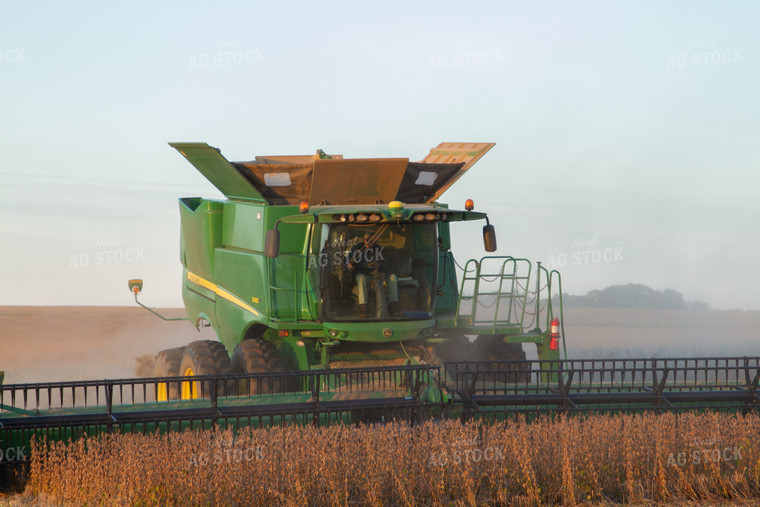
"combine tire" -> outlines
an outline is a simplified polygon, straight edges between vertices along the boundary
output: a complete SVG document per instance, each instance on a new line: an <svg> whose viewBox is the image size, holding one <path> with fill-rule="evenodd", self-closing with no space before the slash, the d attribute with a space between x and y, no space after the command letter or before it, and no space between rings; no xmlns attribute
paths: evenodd
<svg viewBox="0 0 760 507"><path fill-rule="evenodd" d="M231 370L229 355L221 342L206 340L191 342L185 349L180 365L179 376L213 375L229 374ZM194 399L204 396L209 396L211 387L210 383L206 383L185 381L181 385L181 399ZM223 389L224 387L221 383L218 388Z"/></svg>
<svg viewBox="0 0 760 507"><path fill-rule="evenodd" d="M475 344L476 355L478 360L489 361L515 361L515 363L509 365L509 370L521 370L527 368L526 355L520 343L504 343L501 336L497 335L481 335L476 339ZM518 373L506 375L487 375L486 378L500 379L510 383L529 383L531 379L530 371L521 371Z"/></svg>
<svg viewBox="0 0 760 507"><path fill-rule="evenodd" d="M281 359L274 344L261 338L248 338L238 344L233 354L232 361L232 372L237 373L272 373L281 372L285 370ZM285 378L264 379L260 378L252 378L248 382L242 381L243 393L248 394L267 394L292 390L289 386L283 385Z"/></svg>
<svg viewBox="0 0 760 507"><path fill-rule="evenodd" d="M185 347L177 347L179 348L166 349L159 352L156 357L153 375L156 377L175 377L179 375L180 366L185 349ZM162 401L175 400L179 398L179 382L162 382L157 384L156 401Z"/></svg>

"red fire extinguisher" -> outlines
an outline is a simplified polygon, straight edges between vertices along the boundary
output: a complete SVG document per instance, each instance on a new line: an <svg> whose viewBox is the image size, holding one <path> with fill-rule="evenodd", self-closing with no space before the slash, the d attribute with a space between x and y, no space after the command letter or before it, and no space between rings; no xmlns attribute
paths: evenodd
<svg viewBox="0 0 760 507"><path fill-rule="evenodd" d="M559 329L560 323L559 319L555 316L551 321L550 326L550 350L558 350L559 346L559 340L560 336Z"/></svg>

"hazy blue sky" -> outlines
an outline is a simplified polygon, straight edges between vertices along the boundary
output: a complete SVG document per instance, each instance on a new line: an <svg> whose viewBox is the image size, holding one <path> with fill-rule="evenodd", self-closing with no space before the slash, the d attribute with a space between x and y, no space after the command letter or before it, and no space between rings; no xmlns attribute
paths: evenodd
<svg viewBox="0 0 760 507"><path fill-rule="evenodd" d="M758 200L760 149L760 4L753 2L327 2L133 2L119 6L103 2L2 2L0 21L0 304L131 304L125 281L132 276L146 279L144 302L159 306L181 306L177 197L218 195L213 187L167 144L171 141L204 141L220 148L229 160L248 160L263 154L309 154L318 148L350 157L399 156L418 160L440 141L487 141L498 143L442 200L458 207L471 196L497 227L500 253L542 261L562 271L565 292L576 294L628 281L681 291L687 300L702 300L715 308L760 309L755 262L760 246L760 204ZM455 253L460 261L483 255L479 224L456 227Z"/></svg>

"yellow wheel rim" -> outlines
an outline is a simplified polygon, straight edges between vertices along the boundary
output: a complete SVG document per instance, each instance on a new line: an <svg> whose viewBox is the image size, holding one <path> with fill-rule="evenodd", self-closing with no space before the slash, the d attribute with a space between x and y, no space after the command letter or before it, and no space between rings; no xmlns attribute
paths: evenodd
<svg viewBox="0 0 760 507"><path fill-rule="evenodd" d="M157 384L157 401L168 401L168 388L166 382L162 382Z"/></svg>
<svg viewBox="0 0 760 507"><path fill-rule="evenodd" d="M181 385L181 399L185 400L190 399L197 399L199 396L200 387L200 383L196 381L184 381ZM188 367L183 373L182 371L182 376L196 376L192 367Z"/></svg>

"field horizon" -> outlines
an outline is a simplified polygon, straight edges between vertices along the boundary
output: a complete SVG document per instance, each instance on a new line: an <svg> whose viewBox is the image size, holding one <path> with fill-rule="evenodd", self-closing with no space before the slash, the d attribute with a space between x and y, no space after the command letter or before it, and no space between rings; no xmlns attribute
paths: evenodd
<svg viewBox="0 0 760 507"><path fill-rule="evenodd" d="M138 307L100 306L0 306L0 339L4 352L0 364L0 370L5 370L5 383L83 380L110 378L127 378L150 375L152 359L159 350L184 345L196 340L216 338L211 329L196 330L189 322L166 322ZM564 336L568 357L575 358L698 356L747 356L760 355L760 311L724 310L657 310L566 307L564 313ZM180 317L185 314L182 308L161 308L159 312L169 317ZM525 348L528 358L535 358L535 347L526 344Z"/></svg>

